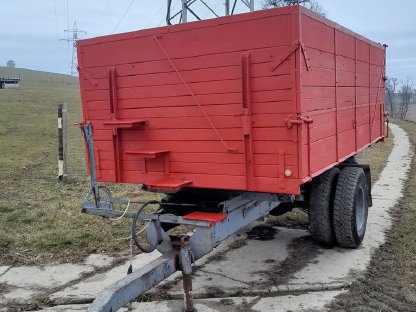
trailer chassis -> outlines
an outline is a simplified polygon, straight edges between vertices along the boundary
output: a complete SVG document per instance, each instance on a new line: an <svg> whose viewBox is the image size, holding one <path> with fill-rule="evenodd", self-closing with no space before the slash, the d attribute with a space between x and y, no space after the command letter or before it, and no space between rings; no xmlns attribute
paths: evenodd
<svg viewBox="0 0 416 312"><path fill-rule="evenodd" d="M241 229L264 216L284 202L293 202L298 199L292 195L283 195L267 193L243 192L230 193L228 198L217 203L214 211L205 207L198 200L184 203L167 200L159 202L155 201L145 202L136 212L131 212L113 209L115 205L125 207L130 205L129 201L113 198L109 189L97 183L95 167L94 148L91 123L87 123L82 129L87 145L91 180L91 190L84 198L82 211L87 214L96 215L109 218L123 217L132 219L132 224L139 219L146 223L145 232L149 247L145 248L136 242L137 246L144 252L150 252L157 249L162 255L150 263L135 271L100 292L87 311L104 312L115 311L133 300L141 294L150 289L177 271L182 271L184 291L185 295L184 312L196 311L193 303L192 290L192 264L197 260L210 252L224 240ZM192 226L192 230L181 236L167 234L168 229L179 225ZM146 213L143 208L150 205L159 205L160 209L154 213ZM188 214L179 213L186 206Z"/></svg>

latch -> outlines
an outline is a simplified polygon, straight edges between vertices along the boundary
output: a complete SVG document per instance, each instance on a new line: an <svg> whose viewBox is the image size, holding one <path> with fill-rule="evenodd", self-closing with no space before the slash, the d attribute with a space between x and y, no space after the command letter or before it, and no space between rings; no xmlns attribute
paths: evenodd
<svg viewBox="0 0 416 312"><path fill-rule="evenodd" d="M294 123L295 124L299 125L305 123L307 123L308 124L313 122L313 119L308 116L304 117L305 116L297 116L294 118L291 117L293 116L289 116L289 117L286 121L286 125L289 129L293 128Z"/></svg>

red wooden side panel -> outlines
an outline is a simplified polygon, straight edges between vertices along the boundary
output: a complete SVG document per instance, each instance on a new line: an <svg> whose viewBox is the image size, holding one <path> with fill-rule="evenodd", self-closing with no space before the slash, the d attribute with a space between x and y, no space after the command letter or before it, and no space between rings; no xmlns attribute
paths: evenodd
<svg viewBox="0 0 416 312"><path fill-rule="evenodd" d="M290 8L282 10L265 11L213 20L80 41L78 49L85 121L92 121L97 164L98 180L104 182L118 182L152 184L156 180L168 177L178 180L191 181L191 187L234 189L282 193L299 193L299 184L297 131L286 127L288 116L296 116L296 99L294 95L296 66L293 45L298 33L290 30L297 24L298 13ZM144 125L131 128L113 128L109 122L142 120ZM291 173L290 179L284 175L289 169Z"/></svg>
<svg viewBox="0 0 416 312"><path fill-rule="evenodd" d="M344 160L370 144L381 139L384 135L384 104L385 48L351 32L325 19L318 17L306 10L302 10L301 21L301 40L304 45L308 65L301 53L299 57L302 62L301 72L302 104L302 114L310 116L314 122L302 125L302 139L303 145L301 158L303 170L301 174L305 177L313 177L330 167Z"/></svg>
<svg viewBox="0 0 416 312"><path fill-rule="evenodd" d="M230 189L293 194L298 194L302 183L383 136L384 49L375 44L299 7L292 6L286 8L267 10L198 22L78 41L78 53L84 122L92 122L98 181L146 184L150 187L163 189L171 181L170 190L181 184L192 187Z"/></svg>

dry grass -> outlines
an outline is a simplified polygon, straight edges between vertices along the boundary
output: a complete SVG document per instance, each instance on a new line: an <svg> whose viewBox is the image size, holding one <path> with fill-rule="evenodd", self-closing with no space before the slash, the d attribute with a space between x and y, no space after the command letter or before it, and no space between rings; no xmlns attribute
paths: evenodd
<svg viewBox="0 0 416 312"><path fill-rule="evenodd" d="M130 229L129 221L113 222L96 217L80 214L82 199L89 187L89 180L85 173L83 142L80 130L71 124L81 121L79 92L77 79L69 76L21 70L16 70L22 79L21 88L0 90L0 264L64 262L82 260L86 254L99 251L118 252L125 250L129 245L128 240L120 241L112 237L128 237ZM69 178L67 183L59 183L56 178L57 173L56 114L57 104L67 102L69 126L68 158ZM118 195L133 198L143 197L148 200L153 194L142 194L138 186L120 186L114 189Z"/></svg>
<svg viewBox="0 0 416 312"><path fill-rule="evenodd" d="M373 257L365 277L354 283L348 293L340 296L336 302L331 305L331 311L415 311L416 303L416 211L415 203L416 201L416 158L413 158L412 167L405 189L404 196L396 206L392 213L394 219L394 223L389 232L386 243L381 246L376 252ZM395 120L394 122L406 130L413 144L416 145L416 123Z"/></svg>

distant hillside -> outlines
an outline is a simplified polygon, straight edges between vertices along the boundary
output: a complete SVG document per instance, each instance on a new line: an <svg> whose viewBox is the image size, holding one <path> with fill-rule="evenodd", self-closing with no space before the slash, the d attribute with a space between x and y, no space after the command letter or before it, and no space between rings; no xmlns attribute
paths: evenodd
<svg viewBox="0 0 416 312"><path fill-rule="evenodd" d="M30 85L48 84L69 85L78 85L78 78L68 75L47 72L37 71L27 69L17 68L9 68L0 66L0 77L21 77L21 86Z"/></svg>

